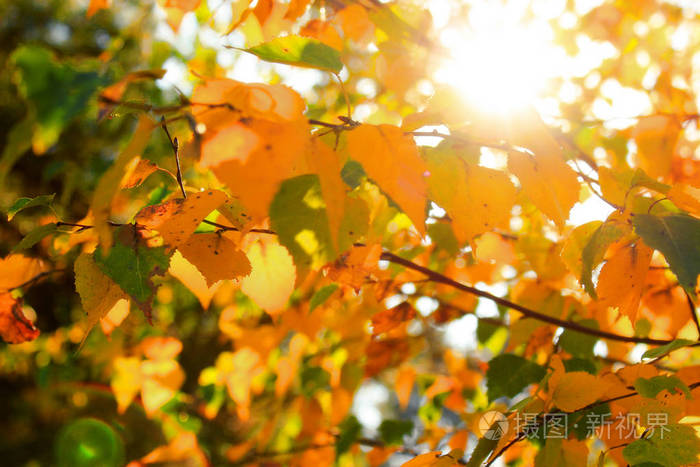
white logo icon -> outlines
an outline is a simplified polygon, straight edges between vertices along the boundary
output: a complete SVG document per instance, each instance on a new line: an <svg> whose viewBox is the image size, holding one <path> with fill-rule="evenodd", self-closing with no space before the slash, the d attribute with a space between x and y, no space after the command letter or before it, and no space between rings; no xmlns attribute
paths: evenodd
<svg viewBox="0 0 700 467"><path fill-rule="evenodd" d="M506 434L509 424L507 419L501 412L495 411L489 411L482 415L479 421L478 428L482 437L491 440L498 440Z"/></svg>

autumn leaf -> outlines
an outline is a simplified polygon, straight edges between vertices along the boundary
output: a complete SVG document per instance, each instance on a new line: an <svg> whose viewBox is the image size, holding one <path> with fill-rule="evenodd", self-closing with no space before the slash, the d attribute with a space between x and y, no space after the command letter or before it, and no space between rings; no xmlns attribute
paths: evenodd
<svg viewBox="0 0 700 467"><path fill-rule="evenodd" d="M641 241L631 246L618 249L607 261L601 270L596 291L601 305L609 307L617 307L622 315L629 317L633 324L636 320L641 297L644 292L643 286L651 260L653 251Z"/></svg>
<svg viewBox="0 0 700 467"><path fill-rule="evenodd" d="M8 291L23 284L47 270L47 266L43 260L37 258L33 258L19 254L11 254L0 260L0 291Z"/></svg>
<svg viewBox="0 0 700 467"><path fill-rule="evenodd" d="M151 320L151 303L157 286L152 282L153 276L164 274L168 268L168 258L163 247L148 247L135 227L128 225L118 229L116 233L117 242L106 254L100 246L95 252L94 259L96 264L103 273L114 281L123 291L129 295L142 310L147 318Z"/></svg>
<svg viewBox="0 0 700 467"><path fill-rule="evenodd" d="M14 298L8 293L4 293L0 295L0 336L6 342L10 344L16 344L33 340L37 338L40 332L30 320L25 315L22 309L22 300Z"/></svg>
<svg viewBox="0 0 700 467"><path fill-rule="evenodd" d="M208 287L221 280L230 280L247 276L251 271L251 265L245 254L230 240L218 233L200 233L192 236L184 243L179 246L179 250L184 258L197 267L206 280Z"/></svg>
<svg viewBox="0 0 700 467"><path fill-rule="evenodd" d="M136 222L159 232L163 238L165 246L170 250L177 248L188 240L202 221L214 210L226 201L227 197L223 192L216 190L208 190L192 194L185 199L177 199L159 205L149 206L141 210L136 217Z"/></svg>
<svg viewBox="0 0 700 467"><path fill-rule="evenodd" d="M170 260L169 274L176 278L189 290L197 297L203 309L208 309L214 295L219 288L221 284L215 283L209 286L205 278L202 274L193 264L183 257L180 251L176 251L172 256Z"/></svg>
<svg viewBox="0 0 700 467"><path fill-rule="evenodd" d="M275 242L270 241L266 242L256 242L247 249L246 253L251 265L251 273L241 281L241 290L261 307L271 314L278 314L285 306L294 288L296 277L296 271L291 257L286 248Z"/></svg>
<svg viewBox="0 0 700 467"><path fill-rule="evenodd" d="M479 234L507 226L510 216L510 212L516 197L516 190L504 172L467 163L454 154L432 151L427 153L427 161L429 174L428 185L431 199L446 210L452 219L455 235L462 244L469 241Z"/></svg>
<svg viewBox="0 0 700 467"><path fill-rule="evenodd" d="M362 125L349 132L347 139L348 149L352 158L360 162L370 178L374 179L382 190L388 194L410 218L419 232L425 233L425 213L427 198L427 184L425 178L428 168L420 157L414 142L410 136L405 135L400 128L389 125Z"/></svg>
<svg viewBox="0 0 700 467"><path fill-rule="evenodd" d="M76 260L74 264L75 276L75 284L76 290L80 296L84 311L87 315L87 329L86 334L102 319L109 313L118 301L124 299L128 299L128 295L109 277L102 272L93 259L92 255L83 253Z"/></svg>
<svg viewBox="0 0 700 467"><path fill-rule="evenodd" d="M517 151L511 151L509 154L508 167L519 179L524 192L537 207L546 215L561 229L568 218L570 210L579 199L579 186L575 173L558 155L546 152L537 154L533 156Z"/></svg>
<svg viewBox="0 0 700 467"><path fill-rule="evenodd" d="M416 316L416 310L407 302L402 302L402 303L392 308L383 310L378 312L372 316L372 323L373 335L381 334L391 330L405 322L409 321Z"/></svg>

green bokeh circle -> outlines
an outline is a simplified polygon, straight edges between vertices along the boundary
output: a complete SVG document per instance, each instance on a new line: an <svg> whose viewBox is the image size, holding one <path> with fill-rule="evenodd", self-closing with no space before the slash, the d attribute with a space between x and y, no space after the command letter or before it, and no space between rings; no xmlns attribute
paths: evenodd
<svg viewBox="0 0 700 467"><path fill-rule="evenodd" d="M93 418L82 418L69 423L62 428L55 441L55 449L58 467L120 467L124 465L124 447L121 439L114 429L104 422Z"/></svg>

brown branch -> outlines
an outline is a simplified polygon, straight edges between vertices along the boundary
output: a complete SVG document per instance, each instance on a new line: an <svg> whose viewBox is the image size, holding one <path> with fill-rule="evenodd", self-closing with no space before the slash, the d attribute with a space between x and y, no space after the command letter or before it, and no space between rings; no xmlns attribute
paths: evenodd
<svg viewBox="0 0 700 467"><path fill-rule="evenodd" d="M503 447L484 467L490 467L495 460L506 452L505 451L518 442L526 438L526 432L520 432L517 436Z"/></svg>
<svg viewBox="0 0 700 467"><path fill-rule="evenodd" d="M229 226L215 222L204 219L203 223L216 227L221 230L226 231L241 231L241 229L233 226ZM254 228L246 231L246 232L268 234L273 235L277 235L277 233L271 230L267 229L262 229Z"/></svg>
<svg viewBox="0 0 700 467"><path fill-rule="evenodd" d="M161 125L170 143L171 147L173 151L176 164L176 179L182 193L184 199L188 198L183 184L180 164L179 157L179 145L177 137L172 138L168 130L166 123L165 117L163 115L161 118Z"/></svg>
<svg viewBox="0 0 700 467"><path fill-rule="evenodd" d="M445 284L464 292L488 299L498 304L519 312L527 317L572 330L606 339L623 342L640 343L655 345L664 345L673 341L632 336L624 336L584 326L578 323L563 320L541 313L492 294L458 282L433 270L419 265L390 252L382 252L381 259L397 264L421 273L425 275L435 282Z"/></svg>
<svg viewBox="0 0 700 467"><path fill-rule="evenodd" d="M40 273L36 275L24 282L18 285L5 289L5 292L9 292L9 291L33 285L37 282L46 277L52 274L57 273L62 273L68 271L68 269L63 268L61 269L54 269L49 271L45 271Z"/></svg>
<svg viewBox="0 0 700 467"><path fill-rule="evenodd" d="M696 308L691 296L689 294L684 288L683 290L686 297L690 312L691 317L696 327L698 334L698 339L700 339L700 323L697 316Z"/></svg>

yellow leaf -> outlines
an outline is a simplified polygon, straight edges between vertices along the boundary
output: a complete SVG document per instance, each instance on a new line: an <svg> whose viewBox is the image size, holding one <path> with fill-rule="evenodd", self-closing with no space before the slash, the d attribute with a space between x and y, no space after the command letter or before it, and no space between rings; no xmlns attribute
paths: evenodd
<svg viewBox="0 0 700 467"><path fill-rule="evenodd" d="M208 287L221 280L236 279L251 273L251 265L245 254L230 240L217 233L200 233L192 236L183 244L178 247L182 255L200 271L206 280Z"/></svg>
<svg viewBox="0 0 700 467"><path fill-rule="evenodd" d="M670 172L676 144L680 135L681 127L680 121L676 116L668 115L654 115L638 119L638 124L632 129L631 134L637 145L637 155L639 166L654 179L665 176Z"/></svg>
<svg viewBox="0 0 700 467"><path fill-rule="evenodd" d="M524 192L535 205L539 209L554 222L561 229L568 218L570 210L578 200L579 194L579 186L576 174L563 160L558 153L552 154L547 152L537 153L534 157L522 152L510 151L508 164L509 170L517 176L521 183Z"/></svg>
<svg viewBox="0 0 700 467"><path fill-rule="evenodd" d="M177 250L173 255L170 262L169 273L174 277L181 281L183 285L195 295L199 301L203 309L207 310L212 298L221 285L218 283L208 286L205 278L199 270L191 263Z"/></svg>
<svg viewBox="0 0 700 467"><path fill-rule="evenodd" d="M693 186L679 183L672 186L666 195L672 202L682 209L696 216L700 216L700 188Z"/></svg>
<svg viewBox="0 0 700 467"><path fill-rule="evenodd" d="M550 379L551 399L553 405L564 411L569 412L580 409L600 399L607 390L607 385L592 374L582 371L575 371L561 374L556 383Z"/></svg>
<svg viewBox="0 0 700 467"><path fill-rule="evenodd" d="M118 413L123 414L138 392L141 388L140 359L137 357L117 357L114 361L114 373L111 380L111 387L118 405Z"/></svg>
<svg viewBox="0 0 700 467"><path fill-rule="evenodd" d="M427 184L425 178L427 170L426 164L420 157L416 146L411 136L405 135L402 129L391 125L361 125L348 133L347 140L349 153L352 158L360 162L369 177L373 179L388 196L392 198L407 215L421 234L425 233L425 220L427 196Z"/></svg>
<svg viewBox="0 0 700 467"><path fill-rule="evenodd" d="M338 238L341 223L343 219L346 200L346 190L345 185L340 175L341 171L341 165L337 153L317 138L313 138L312 147L307 156L307 163L311 171L317 174L320 180L321 190L326 206L326 212L332 237L337 249L338 246Z"/></svg>
<svg viewBox="0 0 700 467"><path fill-rule="evenodd" d="M140 368L141 374L143 379L141 387L141 395L145 411L149 415L153 414L172 398L185 380L185 374L183 370L175 360L162 359L164 360L147 360L142 362Z"/></svg>
<svg viewBox="0 0 700 467"><path fill-rule="evenodd" d="M39 274L48 270L45 264L41 259L27 257L21 254L11 254L0 260L0 291L7 291L13 288L20 286Z"/></svg>
<svg viewBox="0 0 700 467"><path fill-rule="evenodd" d="M470 241L479 234L501 227L508 227L511 210L516 198L516 191L505 172L470 164L451 154L430 153L428 157L428 168L430 175L428 182L431 198L439 205L446 210L452 219L454 232L458 240L463 243Z"/></svg>
<svg viewBox="0 0 700 467"><path fill-rule="evenodd" d="M640 240L634 245L618 249L608 260L601 270L596 290L600 304L606 307L617 307L622 315L628 316L632 323L635 323L641 297L644 291L644 286L653 251Z"/></svg>
<svg viewBox="0 0 700 467"><path fill-rule="evenodd" d="M88 321L88 328L85 335L102 319L111 311L119 300L128 300L129 297L123 291L112 279L105 275L95 263L93 259L92 255L83 253L76 260L74 264L75 276L75 284L76 290L80 296L84 311L87 313Z"/></svg>
<svg viewBox="0 0 700 467"><path fill-rule="evenodd" d="M112 199L119 189L120 182L131 175L126 171L129 167L133 170L134 166L130 166L130 162L142 153L149 141L154 125L147 115L142 115L139 120L138 125L129 143L121 152L112 166L102 176L94 192L91 207L94 219L94 224L100 243L106 254L113 244L112 229L108 222L111 211Z"/></svg>
<svg viewBox="0 0 700 467"><path fill-rule="evenodd" d="M434 451L417 456L401 465L401 467L427 467L435 465L441 456L441 451Z"/></svg>
<svg viewBox="0 0 700 467"><path fill-rule="evenodd" d="M252 267L251 273L242 280L241 290L263 309L272 314L276 314L285 308L286 304L294 289L296 273L292 258L286 249L274 240L254 243L246 252Z"/></svg>
<svg viewBox="0 0 700 467"><path fill-rule="evenodd" d="M136 222L159 232L163 238L166 247L173 249L178 247L187 241L207 215L225 202L227 198L223 192L216 190L209 190L192 194L185 199L176 199L159 205L149 206L141 210L136 218Z"/></svg>
<svg viewBox="0 0 700 467"><path fill-rule="evenodd" d="M119 300L106 315L105 317L100 320L100 325L103 332L106 336L110 336L113 331L121 324L128 315L130 311L130 304L129 300Z"/></svg>

